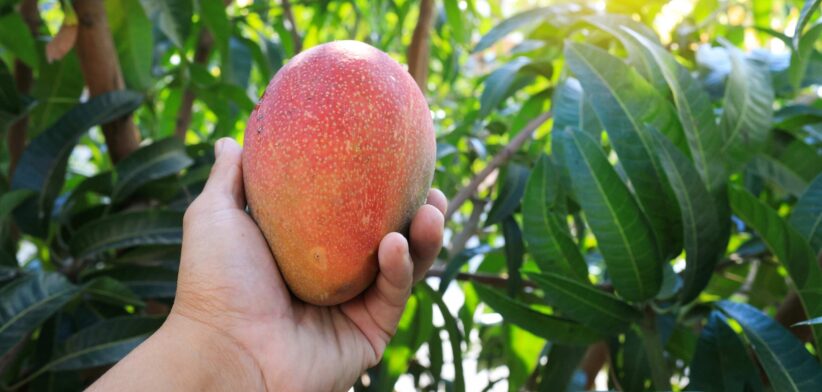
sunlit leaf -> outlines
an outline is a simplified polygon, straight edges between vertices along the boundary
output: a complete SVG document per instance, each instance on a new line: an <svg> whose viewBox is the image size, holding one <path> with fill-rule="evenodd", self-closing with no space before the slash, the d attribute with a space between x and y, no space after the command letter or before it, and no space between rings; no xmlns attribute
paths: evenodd
<svg viewBox="0 0 822 392"><path fill-rule="evenodd" d="M113 36L124 79L128 88L138 91L147 91L152 85L153 81L151 71L154 53L152 27L139 0L124 0L122 1L105 1L105 5L112 36Z"/></svg>
<svg viewBox="0 0 822 392"><path fill-rule="evenodd" d="M494 71L488 76L484 83L484 88L480 98L480 108L479 117L486 117L493 110L502 103L502 102L510 93L511 87L514 83L518 73L522 68L531 63L530 59L526 57L517 57Z"/></svg>

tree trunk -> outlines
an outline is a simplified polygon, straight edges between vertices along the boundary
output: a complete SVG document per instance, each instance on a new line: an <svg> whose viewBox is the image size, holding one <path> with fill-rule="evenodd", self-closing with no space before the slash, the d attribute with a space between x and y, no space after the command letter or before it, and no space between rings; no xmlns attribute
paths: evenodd
<svg viewBox="0 0 822 392"><path fill-rule="evenodd" d="M434 14L434 0L422 0L420 4L419 16L407 53L407 57L409 72L417 83L421 90L425 93L426 89L430 46L430 33L432 26Z"/></svg>
<svg viewBox="0 0 822 392"><path fill-rule="evenodd" d="M109 27L105 10L103 0L75 0L73 4L78 17L78 30L76 46L83 75L87 86L92 97L113 91L123 90L125 86L117 54ZM140 136L130 114L102 126L111 161L115 163L139 147Z"/></svg>
<svg viewBox="0 0 822 392"><path fill-rule="evenodd" d="M11 178L21 155L25 148L27 129L29 123L27 115L24 115L11 125L7 136L7 140L10 157L8 177ZM24 0L20 6L20 12L30 31L33 36L37 37L42 22L39 13L37 6L37 0ZM23 94L28 94L31 90L33 79L32 70L25 64L17 59L14 64L14 75L16 87L19 92Z"/></svg>

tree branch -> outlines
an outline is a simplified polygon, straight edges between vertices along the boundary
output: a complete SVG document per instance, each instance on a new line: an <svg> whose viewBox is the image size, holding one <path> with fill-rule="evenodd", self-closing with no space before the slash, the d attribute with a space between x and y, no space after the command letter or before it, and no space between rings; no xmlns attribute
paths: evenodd
<svg viewBox="0 0 822 392"><path fill-rule="evenodd" d="M283 12L290 25L291 25L289 31L291 35L292 39L294 43L294 56L302 51L302 41L297 29L296 23L291 4L290 0L282 0L282 4Z"/></svg>
<svg viewBox="0 0 822 392"><path fill-rule="evenodd" d="M103 0L75 0L73 4L78 17L78 30L76 46L83 75L87 86L92 97L105 93L124 89L125 85L116 50L114 45L105 10ZM111 161L115 163L139 147L140 136L130 114L102 126Z"/></svg>
<svg viewBox="0 0 822 392"><path fill-rule="evenodd" d="M421 91L425 92L427 83L428 65L430 53L430 33L432 26L434 15L434 0L422 0L420 6L418 20L413 33L412 39L407 51L407 57L409 72L417 83Z"/></svg>
<svg viewBox="0 0 822 392"><path fill-rule="evenodd" d="M480 283L500 288L507 288L508 282L508 278L490 274L478 273L467 273L459 272L454 278L455 280L462 281L468 281ZM434 269L430 269L426 274L426 278L431 277L442 278L445 273L445 268L436 268ZM522 280L522 287L537 288L536 284L534 282L527 280Z"/></svg>
<svg viewBox="0 0 822 392"><path fill-rule="evenodd" d="M7 136L7 140L10 157L8 175L10 179L13 174L17 163L26 145L26 136L29 120L27 115L23 115L10 126ZM24 0L20 6L20 12L32 35L36 38L39 34L40 25L42 23L37 6L37 0ZM14 75L16 87L19 92L23 94L29 94L33 82L32 69L18 59L14 63Z"/></svg>
<svg viewBox="0 0 822 392"><path fill-rule="evenodd" d="M507 146L497 154L485 168L472 178L468 185L463 188L449 201L449 205L445 215L446 223L453 215L462 205L462 204L474 194L479 186L491 173L502 165L531 137L535 130L551 117L551 112L547 112L530 121L525 128L511 140Z"/></svg>
<svg viewBox="0 0 822 392"><path fill-rule="evenodd" d="M175 135L182 140L185 141L186 134L191 122L193 111L193 104L196 97L194 92L191 88L187 88L184 93L181 104L180 110L175 125ZM194 63L201 64L206 64L214 43L213 35L204 27L199 35L194 57Z"/></svg>

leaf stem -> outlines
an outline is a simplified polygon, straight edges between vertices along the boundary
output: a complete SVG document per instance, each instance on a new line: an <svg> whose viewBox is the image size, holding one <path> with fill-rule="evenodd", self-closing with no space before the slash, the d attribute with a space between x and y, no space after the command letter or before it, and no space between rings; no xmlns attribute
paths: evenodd
<svg viewBox="0 0 822 392"><path fill-rule="evenodd" d="M654 390L671 390L670 377L664 356L662 341L656 323L656 315L651 307L646 307L644 318L640 326L640 330L643 344L651 371L651 376Z"/></svg>

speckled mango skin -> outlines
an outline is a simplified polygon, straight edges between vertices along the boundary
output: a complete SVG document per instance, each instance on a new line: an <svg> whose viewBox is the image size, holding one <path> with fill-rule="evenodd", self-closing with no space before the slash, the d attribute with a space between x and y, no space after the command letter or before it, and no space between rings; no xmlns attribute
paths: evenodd
<svg viewBox="0 0 822 392"><path fill-rule="evenodd" d="M251 213L267 240L284 278L292 293L305 302L318 305L336 305L354 298L373 282L378 271L377 252L381 238L393 231L406 232L411 218L425 200L434 173L436 142L431 116L425 98L410 75L396 62L378 49L357 41L336 41L312 48L295 57L274 76L248 122L244 138L243 167L245 190Z"/></svg>

